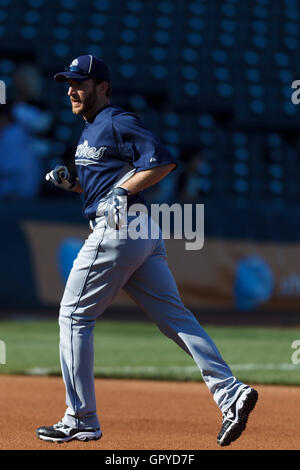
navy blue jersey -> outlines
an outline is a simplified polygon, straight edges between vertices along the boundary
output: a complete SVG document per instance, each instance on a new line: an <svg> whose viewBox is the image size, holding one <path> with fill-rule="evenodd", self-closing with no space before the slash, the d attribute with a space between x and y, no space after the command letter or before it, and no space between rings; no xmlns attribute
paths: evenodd
<svg viewBox="0 0 300 470"><path fill-rule="evenodd" d="M176 162L173 156L153 133L146 128L142 122L135 114L127 112L118 106L109 105L102 109L91 122L86 122L85 128L79 140L75 156L75 162L79 181L84 191L84 202L83 213L88 218L95 218L99 201L104 198L113 187L121 184L136 172L150 169L162 165ZM139 193L130 197L129 204L143 201L143 194Z"/></svg>

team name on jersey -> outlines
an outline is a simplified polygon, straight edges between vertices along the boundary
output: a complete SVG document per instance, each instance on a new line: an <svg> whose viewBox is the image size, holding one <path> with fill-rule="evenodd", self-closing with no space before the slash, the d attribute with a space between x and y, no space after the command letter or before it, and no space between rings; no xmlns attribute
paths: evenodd
<svg viewBox="0 0 300 470"><path fill-rule="evenodd" d="M79 165L83 165L84 166L92 164L97 164L99 159L102 157L107 147L101 147L98 149L95 147L89 147L88 142L86 139L82 144L78 145L75 155L75 163Z"/></svg>

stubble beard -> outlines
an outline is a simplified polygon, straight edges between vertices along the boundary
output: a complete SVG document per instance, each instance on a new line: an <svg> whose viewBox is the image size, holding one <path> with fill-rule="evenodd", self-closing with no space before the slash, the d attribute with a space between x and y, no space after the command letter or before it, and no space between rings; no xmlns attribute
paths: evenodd
<svg viewBox="0 0 300 470"><path fill-rule="evenodd" d="M80 103L80 107L75 107L75 109L72 102L72 110L73 114L78 115L84 115L84 116L88 115L93 112L93 109L95 105L97 99L97 95L95 91L94 90L89 93L89 95L86 95L84 101Z"/></svg>

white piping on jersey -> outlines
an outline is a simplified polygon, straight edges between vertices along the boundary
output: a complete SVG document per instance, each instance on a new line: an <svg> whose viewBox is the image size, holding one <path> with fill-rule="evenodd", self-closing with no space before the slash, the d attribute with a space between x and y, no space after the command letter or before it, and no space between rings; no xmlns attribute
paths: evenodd
<svg viewBox="0 0 300 470"><path fill-rule="evenodd" d="M90 73L91 68L93 59L92 55L89 55L90 59L90 61L88 73Z"/></svg>
<svg viewBox="0 0 300 470"><path fill-rule="evenodd" d="M136 168L130 164L126 164L123 168L119 175L119 177L118 181L114 184L112 189L117 187L124 183L126 181L136 172Z"/></svg>
<svg viewBox="0 0 300 470"><path fill-rule="evenodd" d="M75 160L76 165L86 166L96 164L98 164L98 161L91 160L85 159L76 159L76 162Z"/></svg>

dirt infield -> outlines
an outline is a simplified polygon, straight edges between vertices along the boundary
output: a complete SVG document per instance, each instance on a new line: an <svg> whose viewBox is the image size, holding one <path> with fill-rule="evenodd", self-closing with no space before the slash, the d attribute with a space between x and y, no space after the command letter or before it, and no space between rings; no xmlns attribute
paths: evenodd
<svg viewBox="0 0 300 470"><path fill-rule="evenodd" d="M103 431L102 440L85 443L77 441L64 444L54 444L41 441L36 438L35 430L38 426L55 424L65 412L64 397L64 386L61 378L51 377L40 377L10 376L1 375L0 380L1 426L5 433L1 433L0 450L83 450L221 450L300 450L300 387L256 386L260 396L256 408L250 416L247 429L240 439L227 448L220 448L216 443L216 437L221 424L221 414L204 384L200 383L185 383L127 380L96 379L96 392L99 414Z"/></svg>

